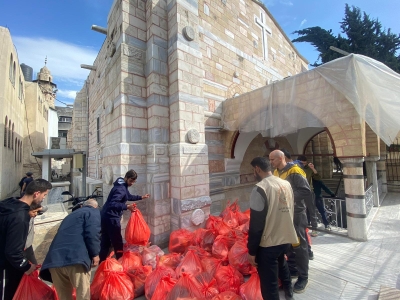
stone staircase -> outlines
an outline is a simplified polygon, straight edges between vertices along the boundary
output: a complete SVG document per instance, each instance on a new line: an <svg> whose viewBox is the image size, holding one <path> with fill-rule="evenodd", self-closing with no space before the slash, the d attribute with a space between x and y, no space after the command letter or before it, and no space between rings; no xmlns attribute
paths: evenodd
<svg viewBox="0 0 400 300"><path fill-rule="evenodd" d="M341 181L342 175L342 173L333 173L332 176L332 178L322 179L322 180L329 189L335 193L336 193L338 198L343 198L345 197L344 188L344 183L343 178ZM327 195L324 191L323 194L323 195ZM339 183L339 181L340 182L340 186ZM339 184L339 188L338 187ZM337 189L337 193L336 191Z"/></svg>

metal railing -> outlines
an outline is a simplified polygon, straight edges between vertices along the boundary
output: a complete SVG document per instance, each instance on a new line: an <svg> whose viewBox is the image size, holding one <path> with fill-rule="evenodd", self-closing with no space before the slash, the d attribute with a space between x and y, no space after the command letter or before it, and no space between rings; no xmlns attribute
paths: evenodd
<svg viewBox="0 0 400 300"><path fill-rule="evenodd" d="M324 197L323 200L326 213L326 216L332 231L347 231L346 205L345 199L337 198L328 198ZM321 216L318 212L317 216L320 223L323 223Z"/></svg>
<svg viewBox="0 0 400 300"><path fill-rule="evenodd" d="M372 185L371 185L366 189L365 193L365 197L366 215L368 216L373 206L373 198Z"/></svg>

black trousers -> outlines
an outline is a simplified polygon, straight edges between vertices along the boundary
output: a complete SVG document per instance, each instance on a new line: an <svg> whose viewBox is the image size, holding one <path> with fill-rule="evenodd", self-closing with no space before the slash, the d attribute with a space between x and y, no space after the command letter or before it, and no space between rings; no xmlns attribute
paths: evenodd
<svg viewBox="0 0 400 300"><path fill-rule="evenodd" d="M287 252L289 271L293 272L297 271L300 278L304 279L308 279L309 260L309 256L308 252L309 252L307 239L306 235L307 219L306 212L300 213L294 213L294 225L296 233L300 241L300 245L295 247L291 246Z"/></svg>
<svg viewBox="0 0 400 300"><path fill-rule="evenodd" d="M122 257L123 245L123 241L122 237L121 232L120 218L101 218L101 247L99 255L100 262L104 261L108 256L110 251L110 247L113 246L116 258Z"/></svg>
<svg viewBox="0 0 400 300"><path fill-rule="evenodd" d="M0 289L0 299L3 300L12 300L20 282L24 273L10 266L6 266L5 268L0 268L0 280L1 284ZM4 297L2 297L3 295L3 284L5 285L4 290Z"/></svg>
<svg viewBox="0 0 400 300"><path fill-rule="evenodd" d="M279 300L278 282L278 278L282 281L283 287L286 288L290 287L291 283L291 279L289 270L284 255L289 248L290 248L290 244L283 244L278 246L268 247L259 247L256 257L256 261L258 265L257 269L260 279L261 293L264 300Z"/></svg>

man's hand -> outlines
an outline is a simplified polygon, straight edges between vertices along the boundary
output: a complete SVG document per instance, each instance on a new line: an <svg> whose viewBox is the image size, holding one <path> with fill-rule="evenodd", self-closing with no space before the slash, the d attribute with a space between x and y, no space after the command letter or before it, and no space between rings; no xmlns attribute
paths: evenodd
<svg viewBox="0 0 400 300"><path fill-rule="evenodd" d="M36 265L35 264L31 264L31 265L30 269L25 272L26 275L30 275L32 272L36 270Z"/></svg>
<svg viewBox="0 0 400 300"><path fill-rule="evenodd" d="M313 163L309 163L308 165L311 170L312 170L316 175L317 171L315 168Z"/></svg>
<svg viewBox="0 0 400 300"><path fill-rule="evenodd" d="M145 199L150 197L150 194L146 194L142 196L142 199Z"/></svg>
<svg viewBox="0 0 400 300"><path fill-rule="evenodd" d="M248 255L248 260L249 262L252 266L257 267L257 264L255 260L255 256L253 256L249 254Z"/></svg>
<svg viewBox="0 0 400 300"><path fill-rule="evenodd" d="M97 257L93 257L92 262L92 267L91 265L92 268L98 266L99 262L99 256L95 256Z"/></svg>
<svg viewBox="0 0 400 300"><path fill-rule="evenodd" d="M129 204L127 205L127 209L131 211L131 212L135 212L136 210L136 204L135 203L133 204Z"/></svg>

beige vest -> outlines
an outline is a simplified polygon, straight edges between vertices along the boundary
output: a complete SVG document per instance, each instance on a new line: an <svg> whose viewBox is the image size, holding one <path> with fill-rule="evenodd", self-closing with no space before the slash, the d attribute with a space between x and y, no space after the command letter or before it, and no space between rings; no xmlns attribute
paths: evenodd
<svg viewBox="0 0 400 300"><path fill-rule="evenodd" d="M264 190L267 198L268 209L265 226L260 244L261 247L269 247L284 244L296 244L298 240L293 224L294 202L294 198L292 189L290 183L284 180L274 176L268 176L256 185Z"/></svg>

